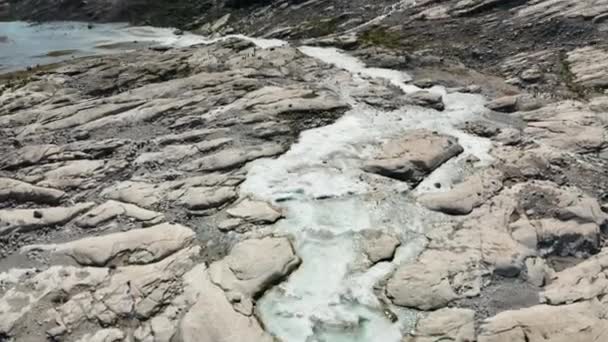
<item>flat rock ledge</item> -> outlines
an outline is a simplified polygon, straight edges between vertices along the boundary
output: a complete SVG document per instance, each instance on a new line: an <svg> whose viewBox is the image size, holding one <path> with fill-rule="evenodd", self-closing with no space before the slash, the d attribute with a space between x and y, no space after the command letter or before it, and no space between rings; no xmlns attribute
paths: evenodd
<svg viewBox="0 0 608 342"><path fill-rule="evenodd" d="M194 231L185 226L165 223L153 227L87 238L61 244L27 246L22 251L29 252L35 250L71 256L79 266L55 265L43 271L12 269L9 274L0 274L4 291L0 301L0 334L9 339L23 340L68 339L82 341L122 341L129 335L137 341L221 341L274 341L260 325L253 312L256 297L294 271L300 262L287 238L267 238L248 240L237 243L227 257L208 266L199 262L201 249L196 243ZM38 322L42 329L30 330L29 322ZM126 325L135 316L139 323Z"/></svg>

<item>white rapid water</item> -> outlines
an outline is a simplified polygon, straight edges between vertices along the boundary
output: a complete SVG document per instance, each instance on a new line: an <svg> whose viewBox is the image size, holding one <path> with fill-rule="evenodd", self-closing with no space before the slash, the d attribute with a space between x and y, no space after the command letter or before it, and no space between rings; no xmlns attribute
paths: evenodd
<svg viewBox="0 0 608 342"><path fill-rule="evenodd" d="M480 117L485 111L483 97L476 95L455 93L448 95L442 86L430 89L443 95L446 108L444 112L409 105L394 111L380 111L349 97L349 87L329 84L354 107L333 124L303 132L291 149L279 158L257 160L250 165L246 181L241 186L241 194L273 202L285 210L286 218L272 227L279 233L291 234L295 239L295 248L304 262L286 281L272 289L258 301L259 315L267 330L285 342L364 342L398 342L414 321L416 313L383 303L374 292L374 285L389 275L399 263L412 261L424 247L425 241L421 234L443 219L442 215L431 212L419 206L413 199L412 194L429 191L446 191L434 189L433 183L441 183L444 190L463 177L460 166L467 155L475 155L483 165L490 161L488 140L469 135L456 128L460 123ZM360 168L364 160L376 154L381 143L414 128L425 128L456 136L466 152L437 169L412 193L405 183L363 173ZM300 47L303 53L349 71L357 83L364 84L371 78L383 78L407 93L420 89L405 83L411 78L406 74L395 70L368 68L358 60L334 48ZM398 235L404 241L393 262L383 262L368 268L361 249L361 230L378 230ZM387 308L398 315L398 322L392 322L384 312Z"/></svg>

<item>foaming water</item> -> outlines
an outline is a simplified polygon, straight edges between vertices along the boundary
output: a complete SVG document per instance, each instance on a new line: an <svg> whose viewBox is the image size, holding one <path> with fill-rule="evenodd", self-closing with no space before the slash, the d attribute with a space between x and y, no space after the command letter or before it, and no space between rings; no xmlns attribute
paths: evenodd
<svg viewBox="0 0 608 342"><path fill-rule="evenodd" d="M409 129L424 128L457 137L466 152L436 169L414 192L438 191L432 184L439 182L445 190L462 177L462 159L469 155L477 157L481 166L491 161L489 140L470 135L456 128L466 121L481 117L485 110L483 97L476 95L455 93L448 95L443 87L435 87L429 90L442 94L447 108L442 112L415 106L408 106L392 111L380 111L349 97L349 85L333 85L334 89L354 107L332 125L302 132L296 144L279 158L257 160L251 164L246 180L240 187L241 193L277 203L286 210L286 219L276 224L275 230L294 235L296 251L304 261L290 278L270 291L258 301L259 314L266 328L280 339L287 342L343 341L398 342L415 320L415 312L395 307L381 299L373 289L376 284L390 275L399 263L413 261L426 244L422 234L445 217L418 206L405 183L364 173L361 169L363 162L377 153L381 143L404 134ZM407 93L421 89L406 83L411 77L400 71L366 67L361 61L334 48L300 47L303 53L349 71L356 83L365 84L371 78L382 78ZM362 252L361 243L363 230L378 230L400 236L403 243L392 262L382 262L370 268ZM394 322L386 312L394 312L398 319Z"/></svg>

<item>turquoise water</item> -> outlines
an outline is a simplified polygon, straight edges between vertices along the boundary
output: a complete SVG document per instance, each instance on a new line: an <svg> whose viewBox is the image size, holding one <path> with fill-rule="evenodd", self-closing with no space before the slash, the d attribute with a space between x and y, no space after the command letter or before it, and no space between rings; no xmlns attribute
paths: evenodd
<svg viewBox="0 0 608 342"><path fill-rule="evenodd" d="M203 37L191 34L175 35L173 29L167 28L139 27L132 27L124 23L98 24L91 25L80 22L56 22L40 24L35 24L24 22L0 22L0 72L21 69L29 66L52 63L71 58L78 57L119 52L152 45L187 46L204 41Z"/></svg>

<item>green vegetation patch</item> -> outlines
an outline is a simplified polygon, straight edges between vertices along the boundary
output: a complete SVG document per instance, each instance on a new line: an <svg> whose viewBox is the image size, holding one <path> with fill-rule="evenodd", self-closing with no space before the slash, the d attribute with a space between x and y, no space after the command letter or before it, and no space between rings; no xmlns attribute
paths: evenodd
<svg viewBox="0 0 608 342"><path fill-rule="evenodd" d="M389 30L387 27L375 27L363 32L359 37L360 42L366 45L379 46L391 49L395 49L403 47L401 35L397 32Z"/></svg>

